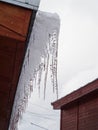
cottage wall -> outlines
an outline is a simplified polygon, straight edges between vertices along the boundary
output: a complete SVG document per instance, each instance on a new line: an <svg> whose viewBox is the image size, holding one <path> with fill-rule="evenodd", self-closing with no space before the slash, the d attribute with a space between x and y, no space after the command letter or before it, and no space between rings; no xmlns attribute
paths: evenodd
<svg viewBox="0 0 98 130"><path fill-rule="evenodd" d="M13 5L7 4L9 3L0 2L0 130L8 130L9 123L11 115L12 107L13 107L14 99L17 87L17 85L19 77L21 71L22 63L24 58L26 47L27 40L30 24L32 14L34 18L35 16L36 11L34 11L24 8ZM34 20L33 18L32 20Z"/></svg>
<svg viewBox="0 0 98 130"><path fill-rule="evenodd" d="M11 112L14 99L14 97L17 85L19 75L19 71L20 71L23 58L23 50L24 48L23 43L20 42L14 39L7 38L5 37L1 37L0 35L0 130L7 130L10 118L10 116Z"/></svg>
<svg viewBox="0 0 98 130"><path fill-rule="evenodd" d="M71 104L73 105L69 105L66 107L61 109L61 130L98 130L98 92L95 93L88 96L83 99L82 99L76 103Z"/></svg>
<svg viewBox="0 0 98 130"><path fill-rule="evenodd" d="M77 107L75 106L73 107L68 108L70 109L62 109L61 114L61 130L77 130Z"/></svg>

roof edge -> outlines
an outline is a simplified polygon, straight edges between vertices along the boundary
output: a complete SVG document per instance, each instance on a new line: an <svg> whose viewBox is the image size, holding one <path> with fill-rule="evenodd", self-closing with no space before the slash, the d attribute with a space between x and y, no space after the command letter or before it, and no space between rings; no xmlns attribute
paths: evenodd
<svg viewBox="0 0 98 130"><path fill-rule="evenodd" d="M22 7L33 10L38 10L40 2L40 0L36 0L39 2L36 2L32 3L34 2L30 3L26 2L22 2L18 0L0 0L2 2L8 3L14 5Z"/></svg>
<svg viewBox="0 0 98 130"><path fill-rule="evenodd" d="M53 105L53 109L60 109L65 106L69 104L70 103L75 102L73 101L77 101L81 99L85 96L92 93L97 90L98 90L98 79L94 80L94 81L89 83L81 88L73 92L58 100L50 104Z"/></svg>

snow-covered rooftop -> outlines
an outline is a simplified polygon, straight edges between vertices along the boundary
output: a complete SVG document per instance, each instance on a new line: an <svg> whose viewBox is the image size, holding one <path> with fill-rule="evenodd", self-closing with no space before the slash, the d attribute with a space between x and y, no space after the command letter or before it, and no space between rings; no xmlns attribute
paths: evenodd
<svg viewBox="0 0 98 130"><path fill-rule="evenodd" d="M12 4L20 6L31 9L37 10L39 6L40 0L0 0L1 1Z"/></svg>

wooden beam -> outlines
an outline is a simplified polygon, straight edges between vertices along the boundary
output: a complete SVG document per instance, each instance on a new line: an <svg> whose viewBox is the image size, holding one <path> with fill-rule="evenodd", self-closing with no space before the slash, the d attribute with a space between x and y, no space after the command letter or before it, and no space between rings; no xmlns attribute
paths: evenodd
<svg viewBox="0 0 98 130"><path fill-rule="evenodd" d="M20 36L24 36L26 37L27 35L29 24L31 16L32 12L31 14L32 11L28 9L20 8L22 7L12 6L12 5L1 2L0 3L0 25L6 28L7 28L12 31L16 33L22 35Z"/></svg>

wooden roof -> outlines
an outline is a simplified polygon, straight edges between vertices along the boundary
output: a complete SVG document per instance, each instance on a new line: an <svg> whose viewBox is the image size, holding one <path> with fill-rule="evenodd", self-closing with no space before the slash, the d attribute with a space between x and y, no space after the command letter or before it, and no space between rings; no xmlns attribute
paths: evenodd
<svg viewBox="0 0 98 130"><path fill-rule="evenodd" d="M91 95L92 94L96 93L97 92L98 94L98 79L97 79L92 82L88 84L83 87L82 87L79 89L64 97L52 103L54 109L61 109L75 102L77 102L82 99Z"/></svg>

